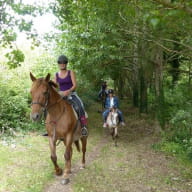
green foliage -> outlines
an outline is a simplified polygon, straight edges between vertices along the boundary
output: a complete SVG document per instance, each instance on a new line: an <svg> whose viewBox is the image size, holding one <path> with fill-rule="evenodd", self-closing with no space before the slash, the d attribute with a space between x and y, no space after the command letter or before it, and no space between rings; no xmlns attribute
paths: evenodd
<svg viewBox="0 0 192 192"><path fill-rule="evenodd" d="M40 130L44 129L44 123L32 123L30 119L30 106L31 100L29 92L31 86L31 82L29 74L29 70L33 72L35 76L40 77L44 77L48 73L52 73L56 70L57 64L54 64L56 59L48 54L42 53L41 55L39 52L37 57L35 54L35 50L29 54L25 55L27 59L27 63L24 63L20 66L16 68L10 69L6 69L6 66L1 66L2 74L0 77L0 93L1 91L0 100L0 132L4 131L8 134L13 134L13 131L29 131ZM25 56L20 52L16 52L18 57ZM32 53L32 58L31 56Z"/></svg>
<svg viewBox="0 0 192 192"><path fill-rule="evenodd" d="M191 79L190 75L191 71L191 49L192 45L191 36L192 31L189 10L191 9L192 3L181 1L174 1L174 3L162 4L158 1L144 1L136 0L127 2L120 0L97 0L83 0L79 1L69 0L66 1L58 0L52 6L53 11L60 21L59 28L62 32L51 36L57 40L57 53L66 54L69 58L69 67L76 72L78 81L78 93L87 107L92 105L92 101L96 99L101 79L108 79L113 82L115 89L120 95L125 94L131 96L138 106L146 105L143 111L147 111L147 105L151 113L155 114L161 124L165 129L166 134L165 138L171 143L175 143L182 146L190 156L191 152L191 122L190 117L192 114L191 93L189 88ZM20 80L16 70L10 70L11 78L4 83L1 83L0 88L2 93L1 98L1 124L7 127L18 127L22 126L17 122L18 117L24 122L29 109L25 103L29 103L30 99L25 90L30 87L30 81L23 82L21 79L29 79L28 70ZM34 6L25 5L14 0L4 1L0 5L2 20L2 24L0 27L2 41L0 45L7 47L14 48L13 43L17 38L14 28L15 24L20 31L30 31L32 22L25 20L24 16L29 14L34 15L43 13L41 8L36 10ZM33 60L29 65L30 70L38 77L43 77L51 72L52 78L57 70L56 57L51 50L49 55L45 54L38 58ZM10 68L21 67L21 72L23 69L21 63L25 58L19 49L15 49L7 54ZM16 15L22 17L15 17L7 12L8 8L13 11ZM27 33L33 40L37 37L35 33ZM13 122L9 122L12 115L14 118ZM6 75L0 80L4 81ZM8 119L2 114L7 114ZM18 88L17 83L22 86ZM174 9L169 8L174 5ZM7 9L2 8L7 5ZM175 147L174 144L169 147Z"/></svg>
<svg viewBox="0 0 192 192"><path fill-rule="evenodd" d="M88 1L84 0L80 1L65 1L57 0L58 4L54 7L53 11L60 21L59 29L64 32L57 38L57 43L62 51L64 46L74 68L82 75L85 75L88 80L92 82L93 86L97 86L99 81L104 78L110 79L114 80L115 88L120 94L129 92L134 97L135 90L141 90L141 83L145 82L146 86L144 92L138 91L139 103L137 106L141 106L146 103L145 107L147 108L147 98L149 93L142 102L143 95L150 86L157 91L159 85L160 87L164 84L162 77L157 84L158 74L163 77L164 71L157 71L175 61L174 59L189 56L191 48L187 46L192 44L190 39L191 33L189 17L188 13L178 7L173 9L164 8L161 4L154 1L138 1L140 0L126 2L121 0L103 1L99 0L97 3L93 0ZM156 114L162 126L165 126L167 118L166 114L167 110L166 100L164 98L165 90L161 88L159 94L155 94L155 108ZM133 101L137 101L137 98L131 98ZM190 8L191 4L184 4ZM139 76L141 69L143 74ZM172 74L173 78L177 72ZM146 108L144 111L148 111Z"/></svg>
<svg viewBox="0 0 192 192"><path fill-rule="evenodd" d="M19 51L15 45L15 43L17 39L17 35L18 31L23 32L28 36L26 37L33 39L37 35L36 32L31 30L32 24L33 26L32 17L36 17L38 15L43 13L44 8L37 4L33 5L23 3L25 2L14 0L1 0L0 5L0 34L1 32L0 41L0 46L2 47L11 49L10 53L5 54L8 59L8 65L12 68L18 67L23 61L24 60L24 56L20 49Z"/></svg>
<svg viewBox="0 0 192 192"><path fill-rule="evenodd" d="M32 65L32 71L36 77L41 78L39 77L44 77L49 73L51 74L52 78L54 77L55 73L58 69L58 67L56 61L56 56L45 53L44 53L40 56L42 57L36 58L36 62L35 60L33 67Z"/></svg>
<svg viewBox="0 0 192 192"><path fill-rule="evenodd" d="M192 116L192 111L191 92L186 84L180 84L175 87L175 89L166 89L165 94L165 99L166 101L164 105L165 107L165 115L167 124L162 136L163 140L161 144L161 150L185 156L187 155L190 160L192 160L192 122L191 118Z"/></svg>
<svg viewBox="0 0 192 192"><path fill-rule="evenodd" d="M6 130L13 129L19 130L25 127L27 122L26 123L28 109L27 97L23 96L26 94L26 87L24 87L24 85L23 80L19 79L22 77L19 77L17 72L11 71L13 72L8 74L6 70L6 75L2 76L0 80L1 84L0 89L1 93L0 98L0 124L1 132L3 128L4 129Z"/></svg>
<svg viewBox="0 0 192 192"><path fill-rule="evenodd" d="M10 69L15 68L21 65L22 62L24 62L25 57L22 51L18 49L17 50L13 50L5 55L8 59L8 62L7 63Z"/></svg>
<svg viewBox="0 0 192 192"><path fill-rule="evenodd" d="M165 143L158 144L154 144L153 147L154 149L159 150L163 152L165 152L169 154L180 155L184 154L184 147L183 149L182 145L179 144L174 142L163 142Z"/></svg>
<svg viewBox="0 0 192 192"><path fill-rule="evenodd" d="M190 139L192 136L192 124L191 115L192 115L189 111L179 110L178 110L174 117L170 120L171 127L174 129L173 139L175 142L179 142L184 140L186 139Z"/></svg>

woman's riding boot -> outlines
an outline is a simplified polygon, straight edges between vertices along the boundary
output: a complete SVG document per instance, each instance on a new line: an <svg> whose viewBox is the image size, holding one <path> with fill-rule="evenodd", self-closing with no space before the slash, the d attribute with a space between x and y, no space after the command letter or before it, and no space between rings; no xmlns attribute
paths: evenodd
<svg viewBox="0 0 192 192"><path fill-rule="evenodd" d="M87 120L85 116L83 116L80 118L82 129L81 127L81 132L82 136L88 136L88 131L86 126L87 124Z"/></svg>

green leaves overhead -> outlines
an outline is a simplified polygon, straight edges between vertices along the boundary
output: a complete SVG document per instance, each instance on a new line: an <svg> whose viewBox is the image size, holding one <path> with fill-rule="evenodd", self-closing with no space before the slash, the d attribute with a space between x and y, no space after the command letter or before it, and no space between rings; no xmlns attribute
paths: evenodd
<svg viewBox="0 0 192 192"><path fill-rule="evenodd" d="M30 31L33 23L31 18L43 13L44 9L38 5L25 4L24 1L10 0L1 0L0 3L0 46L2 46L5 48L12 49L6 56L9 60L7 64L8 64L10 68L13 68L17 66L22 62L24 61L24 57L20 50L18 50L15 44L15 42L17 38L17 33L20 32L25 32L28 38L30 38L33 40L36 35L36 31Z"/></svg>
<svg viewBox="0 0 192 192"><path fill-rule="evenodd" d="M22 62L23 62L25 57L22 51L18 49L14 50L13 50L5 55L8 59L8 63L6 64L8 64L10 68L15 68L21 65L19 64Z"/></svg>
<svg viewBox="0 0 192 192"><path fill-rule="evenodd" d="M130 84L137 79L138 71L142 68L144 75L148 82L152 78L154 70L155 56L151 54L156 54L155 49L162 49L164 55L169 55L170 60L172 54L175 54L175 49L174 40L181 46L180 50L180 54L191 55L187 50L187 46L192 47L192 42L190 37L192 32L191 23L188 12L181 8L181 4L187 6L186 8L191 9L191 5L190 1L170 1L156 0L148 1L132 0L126 1L118 0L88 0L80 0L82 1L68 0L64 1L58 0L54 8L54 12L60 20L59 28L62 32L58 42L61 50L70 57L72 66L81 74L85 75L90 80L99 81L104 78L129 80ZM125 74L123 77L121 74Z"/></svg>

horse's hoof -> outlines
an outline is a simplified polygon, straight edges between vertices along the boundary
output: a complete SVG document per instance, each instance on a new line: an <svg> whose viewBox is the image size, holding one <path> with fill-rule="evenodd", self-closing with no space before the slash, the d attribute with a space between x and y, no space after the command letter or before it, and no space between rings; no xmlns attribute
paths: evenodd
<svg viewBox="0 0 192 192"><path fill-rule="evenodd" d="M60 167L59 169L56 170L56 175L58 176L62 175L63 171Z"/></svg>
<svg viewBox="0 0 192 192"><path fill-rule="evenodd" d="M62 185L66 185L70 182L69 178L65 179L62 179L61 182Z"/></svg>

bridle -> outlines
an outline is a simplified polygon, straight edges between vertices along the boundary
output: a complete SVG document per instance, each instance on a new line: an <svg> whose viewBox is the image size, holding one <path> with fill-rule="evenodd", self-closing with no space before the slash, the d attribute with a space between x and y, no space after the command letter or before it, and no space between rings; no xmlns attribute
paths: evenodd
<svg viewBox="0 0 192 192"><path fill-rule="evenodd" d="M39 105L43 108L43 112L45 112L46 111L48 107L47 108L50 96L50 90L48 89L47 93L46 91L45 99L45 103L44 104L37 101L33 101L32 100L31 105L37 104Z"/></svg>
<svg viewBox="0 0 192 192"><path fill-rule="evenodd" d="M64 99L62 97L56 101L56 102L49 106L48 106L50 95L50 89L48 88L47 92L45 94L45 103L44 104L40 102L36 101L32 101L31 104L32 105L36 104L41 106L43 108L43 112L47 111L48 109L49 108L50 108L62 100Z"/></svg>

